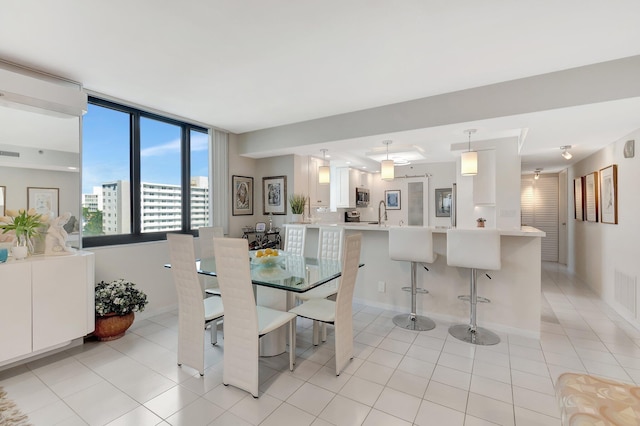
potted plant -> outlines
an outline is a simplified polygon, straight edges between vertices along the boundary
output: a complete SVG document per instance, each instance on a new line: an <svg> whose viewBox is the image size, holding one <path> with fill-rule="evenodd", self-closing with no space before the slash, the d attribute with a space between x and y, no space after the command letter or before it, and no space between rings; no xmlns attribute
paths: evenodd
<svg viewBox="0 0 640 426"><path fill-rule="evenodd" d="M101 341L115 340L123 336L134 320L134 311L143 311L148 302L146 294L142 291L136 288L134 283L121 279L112 281L108 282L102 281L96 285L95 292L95 306L96 318L94 335Z"/></svg>
<svg viewBox="0 0 640 426"><path fill-rule="evenodd" d="M11 248L13 256L17 259L23 259L27 256L29 252L33 252L32 238L40 235L40 229L47 224L48 216L39 215L33 208L29 210L21 209L17 211L13 210L6 210L6 216L0 218L0 229L2 229L4 234L13 231L15 235L15 246Z"/></svg>
<svg viewBox="0 0 640 426"><path fill-rule="evenodd" d="M477 222L477 227L479 227L484 228L485 226L486 219L481 217L476 220Z"/></svg>
<svg viewBox="0 0 640 426"><path fill-rule="evenodd" d="M303 194L292 194L289 198L289 202L291 207L292 215L292 222L294 223L298 222L302 222L304 211L307 201L307 197Z"/></svg>

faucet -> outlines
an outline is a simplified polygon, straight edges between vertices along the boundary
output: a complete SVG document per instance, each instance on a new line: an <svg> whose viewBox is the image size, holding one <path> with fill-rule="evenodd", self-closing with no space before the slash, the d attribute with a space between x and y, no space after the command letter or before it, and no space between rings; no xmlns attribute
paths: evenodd
<svg viewBox="0 0 640 426"><path fill-rule="evenodd" d="M386 204L384 200L381 200L378 207L378 225L380 226L382 225L382 221L381 219L382 217L380 207L383 206L384 206L384 219L386 222L387 218L387 208Z"/></svg>

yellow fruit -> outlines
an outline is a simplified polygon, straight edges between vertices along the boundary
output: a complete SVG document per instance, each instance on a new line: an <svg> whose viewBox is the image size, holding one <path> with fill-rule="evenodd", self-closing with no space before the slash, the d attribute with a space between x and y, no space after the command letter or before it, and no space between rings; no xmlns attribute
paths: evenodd
<svg viewBox="0 0 640 426"><path fill-rule="evenodd" d="M264 254L262 250L258 250L256 253L256 257L259 258L264 256Z"/></svg>
<svg viewBox="0 0 640 426"><path fill-rule="evenodd" d="M264 251L267 256L271 255L273 254L273 250L270 248L266 248Z"/></svg>
<svg viewBox="0 0 640 426"><path fill-rule="evenodd" d="M277 250L273 250L272 255L273 256L277 257L278 255L279 257L279 254Z"/></svg>

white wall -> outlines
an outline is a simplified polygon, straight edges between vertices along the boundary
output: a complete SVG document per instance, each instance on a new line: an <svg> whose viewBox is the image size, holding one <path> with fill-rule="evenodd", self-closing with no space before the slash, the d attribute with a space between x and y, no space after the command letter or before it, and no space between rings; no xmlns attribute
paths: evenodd
<svg viewBox="0 0 640 426"><path fill-rule="evenodd" d="M623 148L626 140L635 139L637 144L640 140L640 129L614 142L586 159L581 161L568 169L568 227L569 231L568 252L568 266L609 304L640 328L638 318L630 318L625 309L614 301L614 278L616 270L636 279L640 274L640 269L638 241L640 241L640 227L638 223L638 212L640 212L640 198L638 188L640 181L640 157L637 152L634 158L623 158ZM573 179L597 171L612 164L618 164L618 225L597 222L575 221L573 210Z"/></svg>
<svg viewBox="0 0 640 426"><path fill-rule="evenodd" d="M154 242L90 248L87 250L95 253L95 278L96 282L112 280L122 278L134 282L138 288L147 294L149 302L144 312L136 314L138 319L148 317L177 308L177 297L170 270L162 266L169 261L169 253L167 240Z"/></svg>
<svg viewBox="0 0 640 426"><path fill-rule="evenodd" d="M79 172L66 172L10 167L0 167L0 184L6 187L6 208L13 210L27 208L27 187L34 187L59 188L59 209L58 214L66 212L72 212L79 220L80 192Z"/></svg>
<svg viewBox="0 0 640 426"><path fill-rule="evenodd" d="M230 135L229 146L229 183L232 175L250 176L254 178L254 215L234 216L229 212L230 221L229 236L234 237L242 237L242 226L253 226L258 222L268 223L269 216L263 214L263 177L276 176L287 176L287 197L294 192L308 194L308 186L306 170L308 166L306 158L292 155L267 158L256 160L238 155L237 135ZM290 207L287 199L287 215L272 215L274 227L279 227L290 221Z"/></svg>
<svg viewBox="0 0 640 426"><path fill-rule="evenodd" d="M260 196L257 191L261 185L261 178L256 177L257 160L245 157L242 157L237 154L238 143L237 145L237 135L233 134L229 134L229 175L228 180L230 186L233 175L245 176L254 178L254 188L253 201L254 215L236 216L232 216L232 204L230 200L229 205L229 236L234 237L238 237L242 235L242 227L249 224L257 222L256 215L261 215L262 211L262 205Z"/></svg>

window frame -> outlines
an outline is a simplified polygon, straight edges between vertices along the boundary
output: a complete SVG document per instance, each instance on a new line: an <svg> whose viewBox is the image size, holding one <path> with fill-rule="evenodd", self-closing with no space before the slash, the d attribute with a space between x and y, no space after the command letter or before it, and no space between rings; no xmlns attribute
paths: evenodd
<svg viewBox="0 0 640 426"><path fill-rule="evenodd" d="M82 247L87 248L105 246L130 244L166 240L166 233L185 233L197 235L197 230L191 228L191 166L191 130L209 135L209 129L196 125L111 101L90 95L87 103L129 114L130 122L129 148L130 152L129 176L130 188L130 233L113 235L87 236L82 235ZM140 118L156 120L178 126L180 130L180 141L181 158L180 162L181 200L181 230L142 233L141 185ZM209 204L211 207L211 188L209 188ZM84 151L84 138L82 138L83 149ZM209 156L212 150L209 146ZM211 176L211 169L208 176Z"/></svg>

